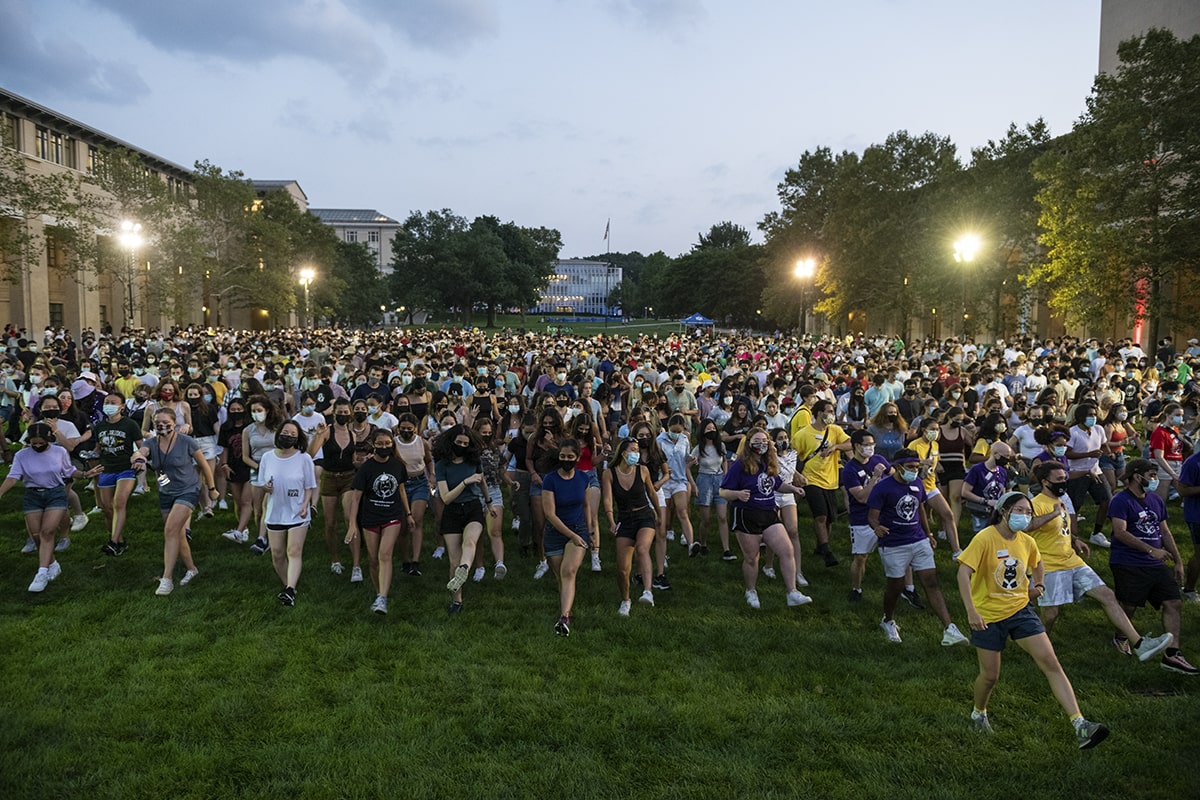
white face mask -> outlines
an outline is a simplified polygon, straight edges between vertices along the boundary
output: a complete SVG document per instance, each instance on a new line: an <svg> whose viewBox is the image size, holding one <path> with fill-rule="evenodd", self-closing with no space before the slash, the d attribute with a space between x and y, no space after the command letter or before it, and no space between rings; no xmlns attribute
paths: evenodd
<svg viewBox="0 0 1200 800"><path fill-rule="evenodd" d="M875 454L875 445L862 445L859 449L862 456L869 459L871 457Z"/></svg>

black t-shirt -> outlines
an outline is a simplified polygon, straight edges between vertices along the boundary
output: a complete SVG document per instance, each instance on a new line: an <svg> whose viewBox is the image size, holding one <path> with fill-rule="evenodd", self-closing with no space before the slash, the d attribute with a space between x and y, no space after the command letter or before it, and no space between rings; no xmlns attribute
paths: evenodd
<svg viewBox="0 0 1200 800"><path fill-rule="evenodd" d="M333 390L329 384L322 382L317 388L312 390L312 394L316 407L318 413L325 414L332 404L334 397Z"/></svg>
<svg viewBox="0 0 1200 800"><path fill-rule="evenodd" d="M131 469L131 458L136 449L136 442L143 438L140 426L132 420L124 416L116 422L102 421L94 427L93 440L104 473L117 473Z"/></svg>
<svg viewBox="0 0 1200 800"><path fill-rule="evenodd" d="M235 483L244 483L250 480L250 468L243 459L243 429L228 421L226 424L222 425L218 435L218 444L225 449L227 458L226 462L231 468L230 480Z"/></svg>
<svg viewBox="0 0 1200 800"><path fill-rule="evenodd" d="M394 456L381 463L373 457L369 458L357 469L351 488L362 492L358 513L358 523L360 527L378 527L387 523L405 518L405 507L402 497L403 488L408 479L408 474L402 459Z"/></svg>

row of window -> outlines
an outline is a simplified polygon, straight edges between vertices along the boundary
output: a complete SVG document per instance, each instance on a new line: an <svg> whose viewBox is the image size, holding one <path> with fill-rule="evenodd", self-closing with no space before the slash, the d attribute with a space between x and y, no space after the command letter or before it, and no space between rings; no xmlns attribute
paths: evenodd
<svg viewBox="0 0 1200 800"><path fill-rule="evenodd" d="M350 229L345 231L344 237L346 242L351 243L356 243L359 241L358 234L358 230ZM380 232L377 230L367 231L367 243L377 245L380 241Z"/></svg>
<svg viewBox="0 0 1200 800"><path fill-rule="evenodd" d="M65 327L64 304L60 303L49 303L49 325L54 328ZM103 304L99 306L99 320L101 329L108 324L107 306Z"/></svg>

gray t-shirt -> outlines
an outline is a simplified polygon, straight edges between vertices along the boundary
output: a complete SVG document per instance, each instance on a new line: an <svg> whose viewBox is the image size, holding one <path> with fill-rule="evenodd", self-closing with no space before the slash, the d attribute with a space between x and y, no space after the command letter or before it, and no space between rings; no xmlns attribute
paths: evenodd
<svg viewBox="0 0 1200 800"><path fill-rule="evenodd" d="M161 451L162 436L147 440L145 445L149 451L149 467L159 475L159 493L176 496L200 490L200 481L193 455L200 448L196 441L189 436L176 433L174 443L168 452Z"/></svg>

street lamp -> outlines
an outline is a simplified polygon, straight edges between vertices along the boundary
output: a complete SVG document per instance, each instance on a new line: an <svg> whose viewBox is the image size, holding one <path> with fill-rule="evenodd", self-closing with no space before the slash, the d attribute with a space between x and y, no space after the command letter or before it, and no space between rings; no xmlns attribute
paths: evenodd
<svg viewBox="0 0 1200 800"><path fill-rule="evenodd" d="M299 272L299 283L304 287L304 318L302 321L302 327L307 328L309 324L309 314L310 286L316 275L315 271L310 267L304 267Z"/></svg>
<svg viewBox="0 0 1200 800"><path fill-rule="evenodd" d="M956 263L969 263L973 261L983 245L980 239L976 234L965 234L954 242L954 258ZM965 339L969 322L967 275L964 270L962 278L963 286L962 304L963 308L963 331Z"/></svg>
<svg viewBox="0 0 1200 800"><path fill-rule="evenodd" d="M143 243L143 238L140 232L142 227L139 223L126 220L121 222L118 240L123 248L128 249L129 257L126 267L125 280L127 291L127 313L128 327L132 331L134 327L134 284L136 277L136 251Z"/></svg>
<svg viewBox="0 0 1200 800"><path fill-rule="evenodd" d="M793 273L800 283L800 299L799 332L802 338L806 333L806 319L807 315L806 298L806 290L808 282L812 279L815 273L816 263L814 258L808 257L799 260Z"/></svg>

